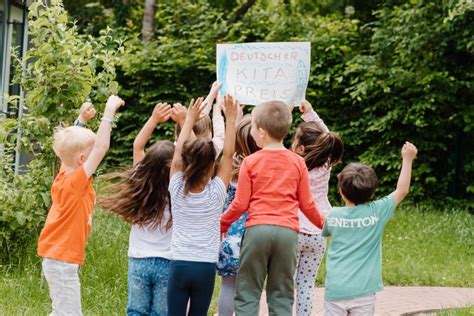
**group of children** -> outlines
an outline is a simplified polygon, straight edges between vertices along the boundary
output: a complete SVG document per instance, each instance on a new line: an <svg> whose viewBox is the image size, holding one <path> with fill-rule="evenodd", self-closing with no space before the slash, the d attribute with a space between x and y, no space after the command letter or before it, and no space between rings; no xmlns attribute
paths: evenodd
<svg viewBox="0 0 474 316"><path fill-rule="evenodd" d="M338 190L346 206L332 209L328 199L328 189L331 167L342 160L344 148L340 137L329 130L306 100L300 106L303 122L297 128L290 151L282 144L292 125L292 114L288 105L278 101L265 102L255 107L250 115L243 115L241 105L230 96L218 97L219 83L214 83L208 96L191 101L187 109L180 104L159 103L135 139L133 146L133 167L126 172L110 175L119 178L98 201L102 208L115 213L130 224L127 315L207 315L213 292L216 272L222 277L218 303L218 315L258 315L261 294L265 285L270 315L292 315L296 287L296 315L311 315L315 279L326 248L326 236L332 236L327 256L327 272L325 286L325 315L373 315L376 292L382 290L381 269L381 237L385 225L408 192L410 184L412 162L418 152L413 144L407 143L402 148L402 168L396 190L384 199L370 202L377 185L377 176L369 166L356 163L348 164L338 176ZM38 253L43 259L43 272L49 286L53 315L81 315L79 268L83 263L87 238L90 231L95 195L92 185L92 175L108 150L114 113L125 103L119 97L111 96L108 100L96 135L83 126L96 114L90 102L83 105L74 126L59 129L55 132L53 149L63 163L51 189L52 205L38 243ZM172 119L176 124L176 142L158 140L146 151L146 145L157 125Z"/></svg>

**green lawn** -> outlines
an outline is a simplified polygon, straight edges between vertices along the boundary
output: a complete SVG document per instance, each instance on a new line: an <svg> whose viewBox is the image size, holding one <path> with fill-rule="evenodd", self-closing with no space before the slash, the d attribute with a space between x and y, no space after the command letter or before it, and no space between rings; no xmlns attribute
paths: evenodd
<svg viewBox="0 0 474 316"><path fill-rule="evenodd" d="M383 252L383 277L386 285L426 285L474 287L474 218L467 210L455 209L443 212L424 206L402 206L396 213L395 217L389 224L385 232ZM128 225L120 221L114 216L97 211L94 219L93 230L88 243L86 263L81 272L82 294L84 315L101 315L124 314L127 297L127 265ZM46 315L50 310L50 303L47 292L47 285L40 277L40 260L35 254L35 241L27 251L29 255L16 267L0 266L0 311L6 315ZM473 309L463 309L458 311L447 311L444 315L473 315ZM317 279L320 285L324 277L324 264ZM215 301L218 290L216 286L212 311L215 311Z"/></svg>
<svg viewBox="0 0 474 316"><path fill-rule="evenodd" d="M437 313L436 315L439 316L470 316L474 315L474 306L469 307L456 309L451 309L442 311Z"/></svg>

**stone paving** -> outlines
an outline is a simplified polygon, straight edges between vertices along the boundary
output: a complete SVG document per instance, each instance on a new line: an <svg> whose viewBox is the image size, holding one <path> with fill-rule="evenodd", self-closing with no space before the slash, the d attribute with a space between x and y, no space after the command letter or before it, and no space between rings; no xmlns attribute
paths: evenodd
<svg viewBox="0 0 474 316"><path fill-rule="evenodd" d="M421 312L432 312L446 309L471 306L474 306L474 288L460 288L438 287L394 287L388 286L381 292L377 293L377 298L375 311L375 315L414 315ZM323 315L323 306L324 288L317 288L315 296L315 304L312 315ZM260 316L267 316L268 312L265 300L265 293L262 296Z"/></svg>

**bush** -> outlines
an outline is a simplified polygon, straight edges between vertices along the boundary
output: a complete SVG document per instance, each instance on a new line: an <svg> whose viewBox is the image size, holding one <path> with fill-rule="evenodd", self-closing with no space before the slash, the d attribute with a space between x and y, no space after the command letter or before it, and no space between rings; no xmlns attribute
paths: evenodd
<svg viewBox="0 0 474 316"><path fill-rule="evenodd" d="M52 150L52 139L53 129L60 124L68 124L74 120L77 115L77 109L86 98L92 99L100 109L107 96L117 92L118 85L115 81L115 62L121 46L109 34L106 29L98 39L79 35L75 26L68 22L68 16L63 7L61 1L53 0L47 9L40 0L30 5L29 22L29 30L32 47L18 65L27 64L24 77L16 79L21 85L25 93L25 105L29 109L21 118L2 121L0 131L4 149L0 153L0 244L3 250L0 259L11 258L21 254L20 250L24 241L29 242L42 226L50 204L50 189L54 174L54 170L58 170L58 163ZM33 158L24 174L15 174L13 170L13 154L18 136L22 145L20 149L29 152ZM21 68L15 72L21 74Z"/></svg>
<svg viewBox="0 0 474 316"><path fill-rule="evenodd" d="M340 133L346 145L345 162L362 161L373 166L380 178L380 194L386 194L395 188L401 161L399 151L405 140L412 141L419 147L419 157L415 164L412 197L419 199L435 198L441 196L472 197L474 190L474 144L473 129L474 125L472 56L473 6L467 2L434 4L430 3L384 4L373 14L373 21L361 26L359 21L333 13L323 16L306 12L298 6L272 6L270 11L265 4L256 4L238 20L233 20L231 15L205 1L188 2L177 5L175 1L161 1L157 7L155 39L146 45L134 39L126 43L126 53L120 67L118 78L130 107L119 126L120 130L114 136L114 146L109 161L114 164L129 163L133 139L150 113L156 101L185 102L192 97L205 94L215 77L215 44L223 42L282 41L312 41L312 65L307 97L330 128ZM159 127L160 138L172 138L172 124L166 124ZM295 126L299 121L299 114L295 114Z"/></svg>

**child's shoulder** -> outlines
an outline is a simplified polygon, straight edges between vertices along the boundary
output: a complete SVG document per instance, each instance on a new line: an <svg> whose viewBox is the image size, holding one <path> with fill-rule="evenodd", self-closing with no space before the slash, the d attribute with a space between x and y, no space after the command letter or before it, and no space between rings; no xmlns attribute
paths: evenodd
<svg viewBox="0 0 474 316"><path fill-rule="evenodd" d="M306 165L304 159L300 156L288 150L261 150L246 157L243 162L247 168L252 170L271 169L286 170L291 173L295 173L299 174L303 171L307 171Z"/></svg>
<svg viewBox="0 0 474 316"><path fill-rule="evenodd" d="M68 172L65 168L61 167L60 173L58 174L57 178L62 178L68 182L70 183L79 184L87 184L91 182L93 178L92 176L88 177L83 166L84 165L81 165L74 170Z"/></svg>
<svg viewBox="0 0 474 316"><path fill-rule="evenodd" d="M70 194L62 195L68 199L72 198L83 197L83 194L94 191L92 184L92 176L88 177L82 165L72 171L62 166L52 185L52 193L54 194L59 191L72 193ZM78 194L71 194L76 193Z"/></svg>
<svg viewBox="0 0 474 316"><path fill-rule="evenodd" d="M393 193L383 197L379 199L372 201L368 203L368 206L375 209L391 209L395 208L395 201Z"/></svg>

